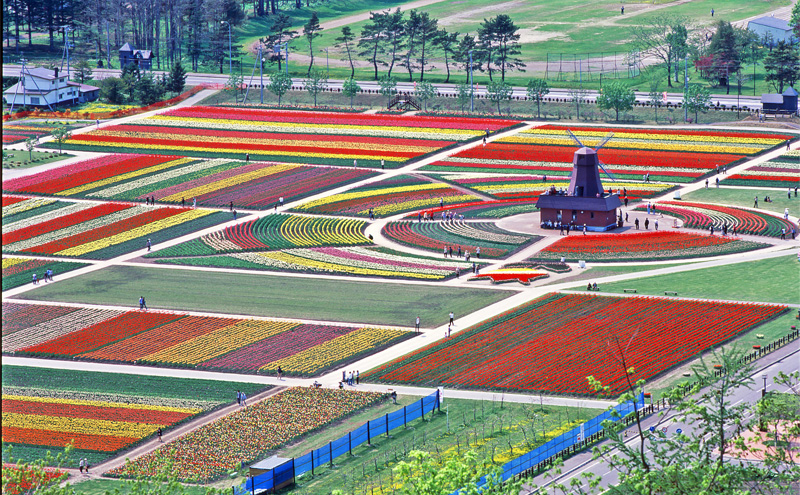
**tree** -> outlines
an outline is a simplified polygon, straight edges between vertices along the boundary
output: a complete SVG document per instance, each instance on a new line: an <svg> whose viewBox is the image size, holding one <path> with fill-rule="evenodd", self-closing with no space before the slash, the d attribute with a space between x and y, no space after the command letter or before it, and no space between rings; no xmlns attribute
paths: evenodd
<svg viewBox="0 0 800 495"><path fill-rule="evenodd" d="M231 93L234 97L236 103L238 104L238 94L240 89L242 88L243 80L242 76L235 73L233 73L225 83L225 90Z"/></svg>
<svg viewBox="0 0 800 495"><path fill-rule="evenodd" d="M406 44L406 53L400 65L406 68L409 76L409 81L413 81L413 74L416 64L416 60L415 56L418 48L418 35L422 26L422 20L421 16L416 9L412 9L409 14L409 19L405 22Z"/></svg>
<svg viewBox="0 0 800 495"><path fill-rule="evenodd" d="M284 72L279 70L271 76L267 88L278 97L278 105L280 108L281 102L281 98L292 88L292 79Z"/></svg>
<svg viewBox="0 0 800 495"><path fill-rule="evenodd" d="M378 65L387 66L386 62L380 57L381 53L381 48L386 39L384 29L387 13L380 13L370 12L370 23L366 24L362 29L361 36L357 46L362 50L358 52L359 57L364 57L374 66L374 80L378 81Z"/></svg>
<svg viewBox="0 0 800 495"><path fill-rule="evenodd" d="M588 91L582 88L582 87L569 89L568 92L572 100L576 105L576 118L580 119L580 109L582 104L585 103Z"/></svg>
<svg viewBox="0 0 800 495"><path fill-rule="evenodd" d="M351 73L350 78L352 79L354 76L354 67L350 45L355 40L355 36L349 26L344 26L341 31L341 35L334 40L339 44L344 44L348 58L349 64L351 68Z"/></svg>
<svg viewBox="0 0 800 495"><path fill-rule="evenodd" d="M60 476L53 477L49 474L55 471L46 469L47 466L54 466L56 471L68 463L73 447L70 443L62 452L54 456L48 450L44 458L31 462L26 462L20 459L14 458L12 444L3 450L4 464L2 475L2 493L20 493L20 487L28 487L24 494L38 494L47 495L61 493L75 493L68 487L59 490L58 484L68 478L69 474L65 472ZM6 458L9 465L15 465L17 469L5 469Z"/></svg>
<svg viewBox="0 0 800 495"><path fill-rule="evenodd" d="M186 77L187 75L179 59L171 68L166 88L174 93L181 93L185 85Z"/></svg>
<svg viewBox="0 0 800 495"><path fill-rule="evenodd" d="M430 55L430 51L436 46L439 35L438 26L438 20L431 17L428 12L421 12L419 21L418 40L419 56L417 60L417 64L420 69L420 81L424 81L424 76L426 69L433 67L428 67Z"/></svg>
<svg viewBox="0 0 800 495"><path fill-rule="evenodd" d="M602 87L597 98L597 104L600 109L614 109L616 113L615 121L618 121L620 111L628 111L632 109L636 101L635 92L619 80L615 80L610 83L608 83Z"/></svg>
<svg viewBox="0 0 800 495"><path fill-rule="evenodd" d="M521 68L526 66L521 59L515 56L521 53L520 49L518 28L507 14L501 14L492 19L486 20L479 26L479 38L483 47L487 50L487 67L491 78L491 63L494 62L501 72L501 80L505 80L506 73L517 69L525 71Z"/></svg>
<svg viewBox="0 0 800 495"><path fill-rule="evenodd" d="M783 92L785 86L794 86L795 82L800 78L800 55L798 55L797 48L783 41L779 41L775 49L767 54L764 61L764 67L767 74L766 81L772 85L779 93Z"/></svg>
<svg viewBox="0 0 800 495"><path fill-rule="evenodd" d="M648 101L654 109L654 117L656 124L658 121L658 116L657 112L659 107L663 105L664 101L664 94L659 89L659 79L657 76L652 79L650 86L650 90L648 94Z"/></svg>
<svg viewBox="0 0 800 495"><path fill-rule="evenodd" d="M142 104L149 105L163 99L164 94L166 90L161 81L156 80L151 73L147 73L138 80L136 84L135 93L137 98ZM234 75L234 77L242 78Z"/></svg>
<svg viewBox="0 0 800 495"><path fill-rule="evenodd" d="M401 488L401 493L409 495L448 495L457 491L466 495L482 493L489 495L508 495L520 493L522 481L502 483L502 468L493 465L490 460L480 458L475 451L468 451L460 458L454 458L441 462L436 461L428 452L413 450L408 454L409 460L400 461L393 469L394 475ZM486 476L486 483L478 490L478 484L482 476Z"/></svg>
<svg viewBox="0 0 800 495"><path fill-rule="evenodd" d="M37 138L33 137L30 137L25 140L25 147L29 152L29 160L32 161L32 152L36 146L37 144Z"/></svg>
<svg viewBox="0 0 800 495"><path fill-rule="evenodd" d="M323 29L320 25L319 19L315 10L309 20L305 25L303 29L303 34L308 42L310 53L310 61L307 73L307 77L310 77L312 68L314 63L314 56L313 41L322 34L319 33Z"/></svg>
<svg viewBox="0 0 800 495"><path fill-rule="evenodd" d="M303 81L305 88L314 99L314 106L317 107L317 98L318 94L324 91L328 86L328 78L325 73L319 70L314 70L308 78Z"/></svg>
<svg viewBox="0 0 800 495"><path fill-rule="evenodd" d="M468 83L458 85L457 89L458 91L457 98L460 105L462 114L464 113L464 108L466 104L471 100L472 96L472 87Z"/></svg>
<svg viewBox="0 0 800 495"><path fill-rule="evenodd" d="M423 102L424 106L424 111L428 112L427 111L427 102L437 94L437 91L435 87L431 82L422 82L418 83L415 91L415 95L417 99Z"/></svg>
<svg viewBox="0 0 800 495"><path fill-rule="evenodd" d="M397 88L396 90L397 82L395 78L387 76L383 76L379 81L380 87L380 94L390 100L393 95L397 93Z"/></svg>
<svg viewBox="0 0 800 495"><path fill-rule="evenodd" d="M800 39L800 3L796 2L795 3L792 9L789 24L792 28L793 34L796 39Z"/></svg>
<svg viewBox="0 0 800 495"><path fill-rule="evenodd" d="M694 122L698 123L698 111L706 112L710 105L711 98L709 89L698 84L690 84L684 94L683 104L686 108L688 112L694 112L695 116Z"/></svg>
<svg viewBox="0 0 800 495"><path fill-rule="evenodd" d="M65 126L60 126L53 130L51 134L54 140L59 146L59 153L62 153L62 147L64 143L70 139L72 135L69 129Z"/></svg>
<svg viewBox="0 0 800 495"><path fill-rule="evenodd" d="M449 83L450 75L450 62L455 59L458 47L458 37L459 33L449 33L443 28L438 31L436 41L436 45L441 49L444 56L444 60L447 73L445 83Z"/></svg>
<svg viewBox="0 0 800 495"><path fill-rule="evenodd" d="M496 102L499 115L501 113L500 106L501 101L511 100L513 90L511 85L506 83L503 81L490 81L487 87L487 93L491 101Z"/></svg>
<svg viewBox="0 0 800 495"><path fill-rule="evenodd" d="M103 79L100 85L100 93L102 98L112 104L122 104L125 100L124 92L126 91L126 84L122 79L115 77L109 77L104 79Z"/></svg>
<svg viewBox="0 0 800 495"><path fill-rule="evenodd" d="M467 34L465 34L460 41L456 49L454 57L455 62L461 65L466 74L466 83L470 84L470 71L481 71L482 65L478 57L472 57L472 64L470 67L470 52L477 53L478 49L478 45L474 36Z"/></svg>
<svg viewBox="0 0 800 495"><path fill-rule="evenodd" d="M362 89L352 77L344 81L342 89L342 93L346 96L350 98L350 106L352 110L354 96Z"/></svg>
<svg viewBox="0 0 800 495"><path fill-rule="evenodd" d="M687 48L688 28L688 18L668 13L656 13L644 23L636 25L631 28L634 46L644 54L658 59L666 66L668 86L672 87L671 76L672 68L675 64L677 70L677 63L685 56Z"/></svg>
<svg viewBox="0 0 800 495"><path fill-rule="evenodd" d="M292 24L292 20L286 13L278 13L270 29L271 33L267 38L259 40L266 45L272 47L290 43L296 37L297 32L289 29ZM278 63L278 71L280 71L282 62L285 56L285 51L281 50L274 50L269 61Z"/></svg>
<svg viewBox="0 0 800 495"><path fill-rule="evenodd" d="M550 89L546 80L542 79L534 78L528 81L526 92L527 98L530 100L536 101L537 105L537 118L540 118L540 105L543 97L550 93Z"/></svg>
<svg viewBox="0 0 800 495"><path fill-rule="evenodd" d="M87 60L80 60L74 65L75 73L76 77L80 83L83 83L91 78L92 72L91 68Z"/></svg>
<svg viewBox="0 0 800 495"><path fill-rule="evenodd" d="M713 56L714 64L712 72L718 80L720 85L725 83L729 94L730 87L729 82L730 76L740 70L741 66L741 46L740 42L741 38L737 38L737 34L730 22L724 21L719 21L709 47L709 53Z"/></svg>
<svg viewBox="0 0 800 495"><path fill-rule="evenodd" d="M392 71L396 62L401 60L400 52L405 46L406 26L403 18L403 14L398 7L393 13L386 11L386 15L383 19L383 30L386 38L387 52L389 61L387 75L391 78Z"/></svg>

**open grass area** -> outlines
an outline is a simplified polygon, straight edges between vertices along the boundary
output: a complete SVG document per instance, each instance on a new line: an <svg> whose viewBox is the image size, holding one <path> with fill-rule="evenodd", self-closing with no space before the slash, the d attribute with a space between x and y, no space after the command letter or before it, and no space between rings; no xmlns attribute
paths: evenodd
<svg viewBox="0 0 800 495"><path fill-rule="evenodd" d="M594 281L600 278L623 274L634 273L678 266L683 266L689 263L671 263L669 264L632 264L617 266L603 266L599 264L595 267L591 267L587 269L574 271L570 276L554 280L542 285L551 285L584 280Z"/></svg>
<svg viewBox="0 0 800 495"><path fill-rule="evenodd" d="M787 189L768 188L750 189L733 188L721 186L720 188L699 189L685 195L681 198L686 201L715 203L750 208L754 207L754 197L759 196L758 208L778 213L782 216L784 209L788 207L792 217L800 217L800 198L793 195L790 200L787 196ZM765 196L769 196L773 201L768 203L764 201Z"/></svg>
<svg viewBox="0 0 800 495"><path fill-rule="evenodd" d="M31 153L25 150L12 150L3 150L3 157L2 164L3 168L29 168L44 164L71 158L74 156L66 153L59 154L57 151L47 152L34 151Z"/></svg>
<svg viewBox="0 0 800 495"><path fill-rule="evenodd" d="M37 289L22 296L26 299L135 306L140 296L144 295L150 308L203 311L231 314L309 319L367 324L412 326L415 316L419 315L427 328L445 324L450 310L457 315L467 314L514 294L516 292L424 285L358 282L319 279L221 273L189 270L119 266L105 269Z"/></svg>
<svg viewBox="0 0 800 495"><path fill-rule="evenodd" d="M535 448L543 443L543 432L547 435L546 440L565 431L568 423L571 427L603 412L595 409L549 406L541 407L533 396L530 404L505 403L501 406L499 393L496 402L446 399L439 412L427 415L425 420L417 419L410 423L408 428L399 428L391 432L389 437L382 435L372 440L372 447L362 446L353 450L353 456L338 457L332 469L328 465L316 469L313 478L310 473L298 478L297 489L302 493L327 495L335 489L342 489L345 493L362 492L374 488L376 493L386 493L393 478L391 470L399 460L406 460L408 451L416 449L430 452L437 458L445 460L456 457L468 450L475 449L485 456L493 458L498 465ZM397 405L388 403L353 416L331 428L324 430L278 452L280 457L296 457L306 453L313 448L318 448L356 428L365 422L419 400L419 398L399 396Z"/></svg>
<svg viewBox="0 0 800 495"><path fill-rule="evenodd" d="M70 486L78 493L85 495L105 495L111 493L118 495L127 495L135 493L140 493L132 490L132 482L112 479L96 479L80 481L82 475L78 475L74 480L70 480ZM208 487L195 485L183 485L183 495L205 495Z"/></svg>
<svg viewBox="0 0 800 495"><path fill-rule="evenodd" d="M787 256L701 269L643 278L607 284L603 284L601 291L611 293L623 293L624 289L636 289L638 294L653 295L664 295L664 291L677 291L680 297L797 304L800 299L800 267L795 254ZM585 288L578 286L576 290Z"/></svg>

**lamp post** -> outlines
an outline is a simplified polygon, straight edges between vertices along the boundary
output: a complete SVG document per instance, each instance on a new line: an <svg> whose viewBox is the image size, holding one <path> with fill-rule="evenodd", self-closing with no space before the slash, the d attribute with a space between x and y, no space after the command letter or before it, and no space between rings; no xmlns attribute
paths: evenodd
<svg viewBox="0 0 800 495"><path fill-rule="evenodd" d="M289 74L288 59L289 53L288 46L288 42L284 43L279 43L274 46L274 50L277 54L280 59L280 57L281 49L285 50L286 58L286 62L285 64L286 68L286 72L287 76Z"/></svg>
<svg viewBox="0 0 800 495"><path fill-rule="evenodd" d="M469 64L470 86L470 111L474 113L474 95L473 72L473 50L469 50L468 55L469 53Z"/></svg>
<svg viewBox="0 0 800 495"><path fill-rule="evenodd" d="M263 78L263 67L265 60L262 55L262 48L259 44L258 50L258 54L260 73L260 104L264 105L263 104L263 85L264 87Z"/></svg>
<svg viewBox="0 0 800 495"><path fill-rule="evenodd" d="M324 51L326 54L326 72L329 77L329 58L328 51L329 51L328 47L324 47L326 48L320 50L320 51Z"/></svg>
<svg viewBox="0 0 800 495"><path fill-rule="evenodd" d="M224 20L220 22L222 23L220 24L227 24L228 28L229 36L229 75L232 76L232 53L231 32L231 26L229 22Z"/></svg>

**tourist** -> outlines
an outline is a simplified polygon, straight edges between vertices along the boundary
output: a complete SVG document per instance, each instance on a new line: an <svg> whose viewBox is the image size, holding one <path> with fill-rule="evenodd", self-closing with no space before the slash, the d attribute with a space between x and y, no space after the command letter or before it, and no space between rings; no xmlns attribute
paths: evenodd
<svg viewBox="0 0 800 495"><path fill-rule="evenodd" d="M247 164L249 161L249 153L246 153L246 155L245 160Z"/></svg>
<svg viewBox="0 0 800 495"><path fill-rule="evenodd" d="M758 206L758 199L757 194L754 199L754 208L757 208Z"/></svg>
<svg viewBox="0 0 800 495"><path fill-rule="evenodd" d="M708 179L706 179L705 182L705 188L708 189L709 183Z"/></svg>
<svg viewBox="0 0 800 495"><path fill-rule="evenodd" d="M281 366L278 366L277 371L277 378L278 380L282 380L282 376L283 372Z"/></svg>
<svg viewBox="0 0 800 495"><path fill-rule="evenodd" d="M182 208L185 207L185 199L186 198L182 197L181 202L181 206Z"/></svg>
<svg viewBox="0 0 800 495"><path fill-rule="evenodd" d="M157 431L157 433L159 441L163 443L162 435L163 433L161 427L159 427Z"/></svg>
<svg viewBox="0 0 800 495"><path fill-rule="evenodd" d="M241 391L237 390L236 399L237 397L237 404L241 405Z"/></svg>
<svg viewBox="0 0 800 495"><path fill-rule="evenodd" d="M84 459L80 459L79 464L79 470L82 474L84 471Z"/></svg>
<svg viewBox="0 0 800 495"><path fill-rule="evenodd" d="M393 404L397 404L397 395L396 391L392 391L391 395L392 401L393 399Z"/></svg>
<svg viewBox="0 0 800 495"><path fill-rule="evenodd" d="M710 227L710 235L713 236L714 234L714 227L712 224Z"/></svg>
<svg viewBox="0 0 800 495"><path fill-rule="evenodd" d="M587 284L587 290L590 291L592 290L592 286L591 282Z"/></svg>
<svg viewBox="0 0 800 495"><path fill-rule="evenodd" d="M784 211L784 219L788 221L789 219L789 210L787 206Z"/></svg>
<svg viewBox="0 0 800 495"><path fill-rule="evenodd" d="M196 198L193 198L193 202L192 207L193 209L196 208Z"/></svg>
<svg viewBox="0 0 800 495"><path fill-rule="evenodd" d="M420 331L420 326L421 320L419 316L417 316L415 322L415 329L416 333L419 333Z"/></svg>
<svg viewBox="0 0 800 495"><path fill-rule="evenodd" d="M719 188L719 178L716 178L715 180L715 184L716 188Z"/></svg>
<svg viewBox="0 0 800 495"><path fill-rule="evenodd" d="M649 228L649 219L645 219L644 225L646 230L650 229Z"/></svg>
<svg viewBox="0 0 800 495"><path fill-rule="evenodd" d="M359 383L360 378L360 374L359 370L356 370L355 378L356 382L356 385L360 384Z"/></svg>
<svg viewBox="0 0 800 495"><path fill-rule="evenodd" d="M145 299L142 295L139 300L140 307L140 311L141 310L147 311L147 308Z"/></svg>
<svg viewBox="0 0 800 495"><path fill-rule="evenodd" d="M786 229L784 226L781 230L781 235L780 239L783 240L787 239L786 238Z"/></svg>
<svg viewBox="0 0 800 495"><path fill-rule="evenodd" d="M451 326L454 322L454 313L451 311L449 314L449 324L451 324Z"/></svg>
<svg viewBox="0 0 800 495"><path fill-rule="evenodd" d="M634 222L634 224L637 231L639 228L639 220L637 217Z"/></svg>
<svg viewBox="0 0 800 495"><path fill-rule="evenodd" d="M654 222L654 228L657 232L659 225L657 218Z"/></svg>
<svg viewBox="0 0 800 495"><path fill-rule="evenodd" d="M242 392L241 399L241 406L243 407L247 407L246 401L247 397L245 392Z"/></svg>
<svg viewBox="0 0 800 495"><path fill-rule="evenodd" d="M592 285L593 291L594 289L596 291L600 289L598 287L595 281Z"/></svg>
<svg viewBox="0 0 800 495"><path fill-rule="evenodd" d="M152 239L148 238L146 243L146 247L148 252L151 251L151 240Z"/></svg>

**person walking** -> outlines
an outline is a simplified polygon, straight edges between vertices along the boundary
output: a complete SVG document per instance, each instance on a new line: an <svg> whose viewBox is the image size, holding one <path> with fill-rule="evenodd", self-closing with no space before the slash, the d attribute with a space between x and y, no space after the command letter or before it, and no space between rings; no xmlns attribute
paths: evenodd
<svg viewBox="0 0 800 495"><path fill-rule="evenodd" d="M419 333L420 331L420 323L421 321L419 316L417 316L415 322L415 329L416 333Z"/></svg>
<svg viewBox="0 0 800 495"><path fill-rule="evenodd" d="M713 8L711 10L711 16L713 19L714 15L715 12Z"/></svg>
<svg viewBox="0 0 800 495"><path fill-rule="evenodd" d="M783 240L787 239L786 238L786 229L785 227L781 229L781 235L780 239Z"/></svg>
<svg viewBox="0 0 800 495"><path fill-rule="evenodd" d="M639 220L637 217L634 222L635 228L637 231L639 228Z"/></svg>
<svg viewBox="0 0 800 495"><path fill-rule="evenodd" d="M454 324L454 313L451 311L449 314L449 322L451 325Z"/></svg>
<svg viewBox="0 0 800 495"><path fill-rule="evenodd" d="M185 207L185 199L186 198L182 197L181 202L181 206L182 208Z"/></svg>
<svg viewBox="0 0 800 495"><path fill-rule="evenodd" d="M278 380L282 380L282 376L283 372L281 366L278 366L277 371L277 376Z"/></svg>
<svg viewBox="0 0 800 495"><path fill-rule="evenodd" d="M246 163L249 163L249 153L246 153L246 155L245 159Z"/></svg>
<svg viewBox="0 0 800 495"><path fill-rule="evenodd" d="M148 238L146 244L147 250L148 252L151 251L151 240L152 239Z"/></svg>
<svg viewBox="0 0 800 495"><path fill-rule="evenodd" d="M624 15L625 7L623 4L621 7L621 15Z"/></svg>
<svg viewBox="0 0 800 495"><path fill-rule="evenodd" d="M242 392L241 399L241 406L246 408L247 405L246 402L247 397L245 392Z"/></svg>
<svg viewBox="0 0 800 495"><path fill-rule="evenodd" d="M354 159L354 168L357 168L357 161L358 160Z"/></svg>
<svg viewBox="0 0 800 495"><path fill-rule="evenodd" d="M193 198L193 201L192 208L196 208L196 198L197 197Z"/></svg>
<svg viewBox="0 0 800 495"><path fill-rule="evenodd" d="M79 470L82 474L84 472L85 464L84 459L80 459L79 464Z"/></svg>
<svg viewBox="0 0 800 495"><path fill-rule="evenodd" d="M357 370L356 369L355 380L357 386L359 384L360 376L360 372Z"/></svg>
<svg viewBox="0 0 800 495"><path fill-rule="evenodd" d="M476 256L479 260L480 258L480 248L478 245L476 248Z"/></svg>
<svg viewBox="0 0 800 495"><path fill-rule="evenodd" d="M708 189L709 183L708 179L706 179L705 182L705 188Z"/></svg>
<svg viewBox="0 0 800 495"><path fill-rule="evenodd" d="M756 195L754 199L754 208L757 208L758 206L758 196Z"/></svg>
<svg viewBox="0 0 800 495"><path fill-rule="evenodd" d="M715 180L715 184L716 188L719 188L719 180L718 176Z"/></svg>
<svg viewBox="0 0 800 495"><path fill-rule="evenodd" d="M237 218L237 212L234 208L233 213L233 217L235 221Z"/></svg>
<svg viewBox="0 0 800 495"><path fill-rule="evenodd" d="M654 222L654 227L657 232L659 225L657 218Z"/></svg>
<svg viewBox="0 0 800 495"><path fill-rule="evenodd" d="M160 426L158 430L157 429L157 433L159 441L159 442L163 443L162 434L163 434L162 429Z"/></svg>
<svg viewBox="0 0 800 495"><path fill-rule="evenodd" d="M384 164L384 159L381 159L381 169L383 170L385 165Z"/></svg>
<svg viewBox="0 0 800 495"><path fill-rule="evenodd" d="M241 391L237 390L236 396L237 400L237 404L240 405L241 405Z"/></svg>
<svg viewBox="0 0 800 495"><path fill-rule="evenodd" d="M147 309L145 298L142 296L141 295L139 302L140 306L140 310L142 310L147 311L148 307Z"/></svg>

